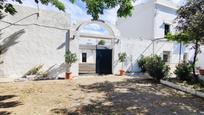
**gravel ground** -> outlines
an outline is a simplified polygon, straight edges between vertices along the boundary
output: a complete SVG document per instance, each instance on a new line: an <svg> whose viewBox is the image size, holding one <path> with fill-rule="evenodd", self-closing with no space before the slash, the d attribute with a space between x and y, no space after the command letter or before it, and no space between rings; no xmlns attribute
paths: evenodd
<svg viewBox="0 0 204 115"><path fill-rule="evenodd" d="M136 77L104 76L106 77L84 77L72 80L61 80L39 81L20 82L14 83L0 83L0 115L53 115L57 114L62 115L79 115L77 114L99 115L97 114L112 115L116 114L119 115L133 115L137 114L156 115L170 115L174 114L185 115L199 114L204 115L204 99L199 98L176 90L172 89L160 84L155 83L151 80L142 80Z"/></svg>

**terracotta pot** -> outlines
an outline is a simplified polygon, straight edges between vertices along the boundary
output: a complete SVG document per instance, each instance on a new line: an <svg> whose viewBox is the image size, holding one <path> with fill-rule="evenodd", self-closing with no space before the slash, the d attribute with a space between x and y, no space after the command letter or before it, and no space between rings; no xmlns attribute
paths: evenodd
<svg viewBox="0 0 204 115"><path fill-rule="evenodd" d="M124 70L120 70L120 76L121 76L125 75L125 71Z"/></svg>
<svg viewBox="0 0 204 115"><path fill-rule="evenodd" d="M66 72L65 80L66 79L72 79L72 72L67 72L69 73Z"/></svg>
<svg viewBox="0 0 204 115"><path fill-rule="evenodd" d="M199 71L200 75L204 75L204 69L199 69Z"/></svg>

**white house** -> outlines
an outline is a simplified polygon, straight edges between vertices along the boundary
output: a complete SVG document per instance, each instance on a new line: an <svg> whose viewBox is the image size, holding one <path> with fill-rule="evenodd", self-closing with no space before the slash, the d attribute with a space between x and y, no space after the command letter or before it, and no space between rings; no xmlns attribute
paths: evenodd
<svg viewBox="0 0 204 115"><path fill-rule="evenodd" d="M167 63L168 64L173 67L177 64L179 63L179 58L182 62L182 60L188 60L192 59L193 55L193 51L191 51L190 46L186 47L182 45L181 48L181 57L179 56L180 52L180 44L174 42L170 42L165 40L164 37L168 32L175 33L176 31L175 27L176 27L175 19L177 16L176 12L179 7L175 4L169 0L147 0L146 2L136 5L134 9L133 14L131 17L125 18L119 18L116 24L117 28L119 29L121 33L122 43L123 47L122 50L128 54L129 54L130 60L134 60L134 61L138 59L140 55L147 55L156 54L161 56ZM138 71L138 68L136 66L132 66L131 70L129 71ZM129 61L128 63L127 61L127 67L131 67L128 65L135 65L135 62L133 62ZM204 60L200 57L200 61L198 65L202 66Z"/></svg>
<svg viewBox="0 0 204 115"><path fill-rule="evenodd" d="M79 76L80 73L118 74L122 64L118 60L118 54L122 52L126 52L128 57L124 65L124 70L132 72L140 72L140 69L137 65L137 60L143 55L147 56L156 54L162 57L165 62L173 68L179 63L179 61L192 59L193 54L193 50L190 49L190 46L186 47L175 42L169 42L164 39L165 34L169 32L175 33L175 25L174 20L176 17L176 11L179 7L168 0L149 0L146 2L135 6L132 17L124 18L119 18L115 26L106 23L102 21L89 21L81 22L77 24L71 25L71 20L69 14L38 10L32 8L15 6L18 12L16 15L12 16L9 15L2 19L0 23L0 33L1 31L0 47L5 42L9 42L8 47L5 48L0 56L0 73L0 77L11 77L16 78L21 77L30 69L37 65L43 64L44 70L49 70L49 76L54 77L64 77L64 75L66 68L64 61L64 55L66 50L70 50L72 52L77 54L78 61L72 65L71 70L74 76ZM108 32L105 34L87 33L83 31L83 28L91 24L97 24L103 28ZM204 54L200 54L198 66L204 66L203 56ZM102 39L106 41L106 45L97 45L98 41Z"/></svg>
<svg viewBox="0 0 204 115"><path fill-rule="evenodd" d="M3 51L4 52L1 56L0 59L2 62L0 65L0 77L5 77L18 78L23 76L29 70L37 65L43 64L45 71L51 68L50 75L53 76L64 76L65 69L64 60L65 48L65 44L66 34L69 29L71 24L70 15L65 13L54 12L41 10L39 11L36 9L28 7L16 6L15 7L18 12L13 16L7 14L4 18L0 20L0 28L1 38L0 40L1 46L6 43L6 46Z"/></svg>

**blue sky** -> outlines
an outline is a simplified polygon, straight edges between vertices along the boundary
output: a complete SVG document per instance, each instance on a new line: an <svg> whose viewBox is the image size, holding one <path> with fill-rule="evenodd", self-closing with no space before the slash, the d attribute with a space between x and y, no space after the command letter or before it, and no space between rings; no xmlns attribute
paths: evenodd
<svg viewBox="0 0 204 115"><path fill-rule="evenodd" d="M71 14L72 22L75 23L78 21L91 19L91 16L87 15L86 11L87 11L85 4L80 0L77 0L76 4L73 4L68 1L70 0L60 0L65 4L66 8L66 12ZM116 12L117 8L113 9L107 10L104 11L104 15L100 16L101 19L106 21L112 24L114 24L115 23L117 19L117 15ZM23 0L24 2L23 6L24 5L27 6L36 7L36 3L35 5L34 0ZM58 11L57 9L52 6L51 5L47 6L40 5L41 10L42 9L49 10ZM182 4L184 0L170 0L177 4ZM148 1L149 0L136 0L137 5L139 3L140 3Z"/></svg>
<svg viewBox="0 0 204 115"><path fill-rule="evenodd" d="M85 5L81 0L77 0L75 4L70 3L70 1L68 0L60 0L65 4L66 8L66 13L70 13L71 15L72 23L77 23L77 22L91 19L91 16L86 13L87 10ZM107 22L114 25L117 20L117 13L116 15L117 8L113 8L115 9L106 10L104 11L104 15L101 15L100 18L101 19L106 21ZM90 30L95 30L95 32L99 32L98 31L105 33L105 30L96 25L89 25L91 26L87 26L85 30L92 31ZM36 8L36 3L35 5L34 0L23 0L23 4L24 6L28 6ZM40 5L40 8L46 10L50 10L59 12L56 8L50 5L46 6L42 5ZM179 5L183 4L184 0L170 0L173 2ZM149 0L136 0L136 4L142 3L147 1ZM8 1L11 2L11 1L12 0Z"/></svg>

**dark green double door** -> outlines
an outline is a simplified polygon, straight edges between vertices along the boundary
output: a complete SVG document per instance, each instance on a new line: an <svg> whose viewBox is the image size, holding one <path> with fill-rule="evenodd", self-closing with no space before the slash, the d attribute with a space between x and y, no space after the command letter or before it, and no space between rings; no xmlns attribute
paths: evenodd
<svg viewBox="0 0 204 115"><path fill-rule="evenodd" d="M101 74L112 74L112 49L96 49L96 73Z"/></svg>

